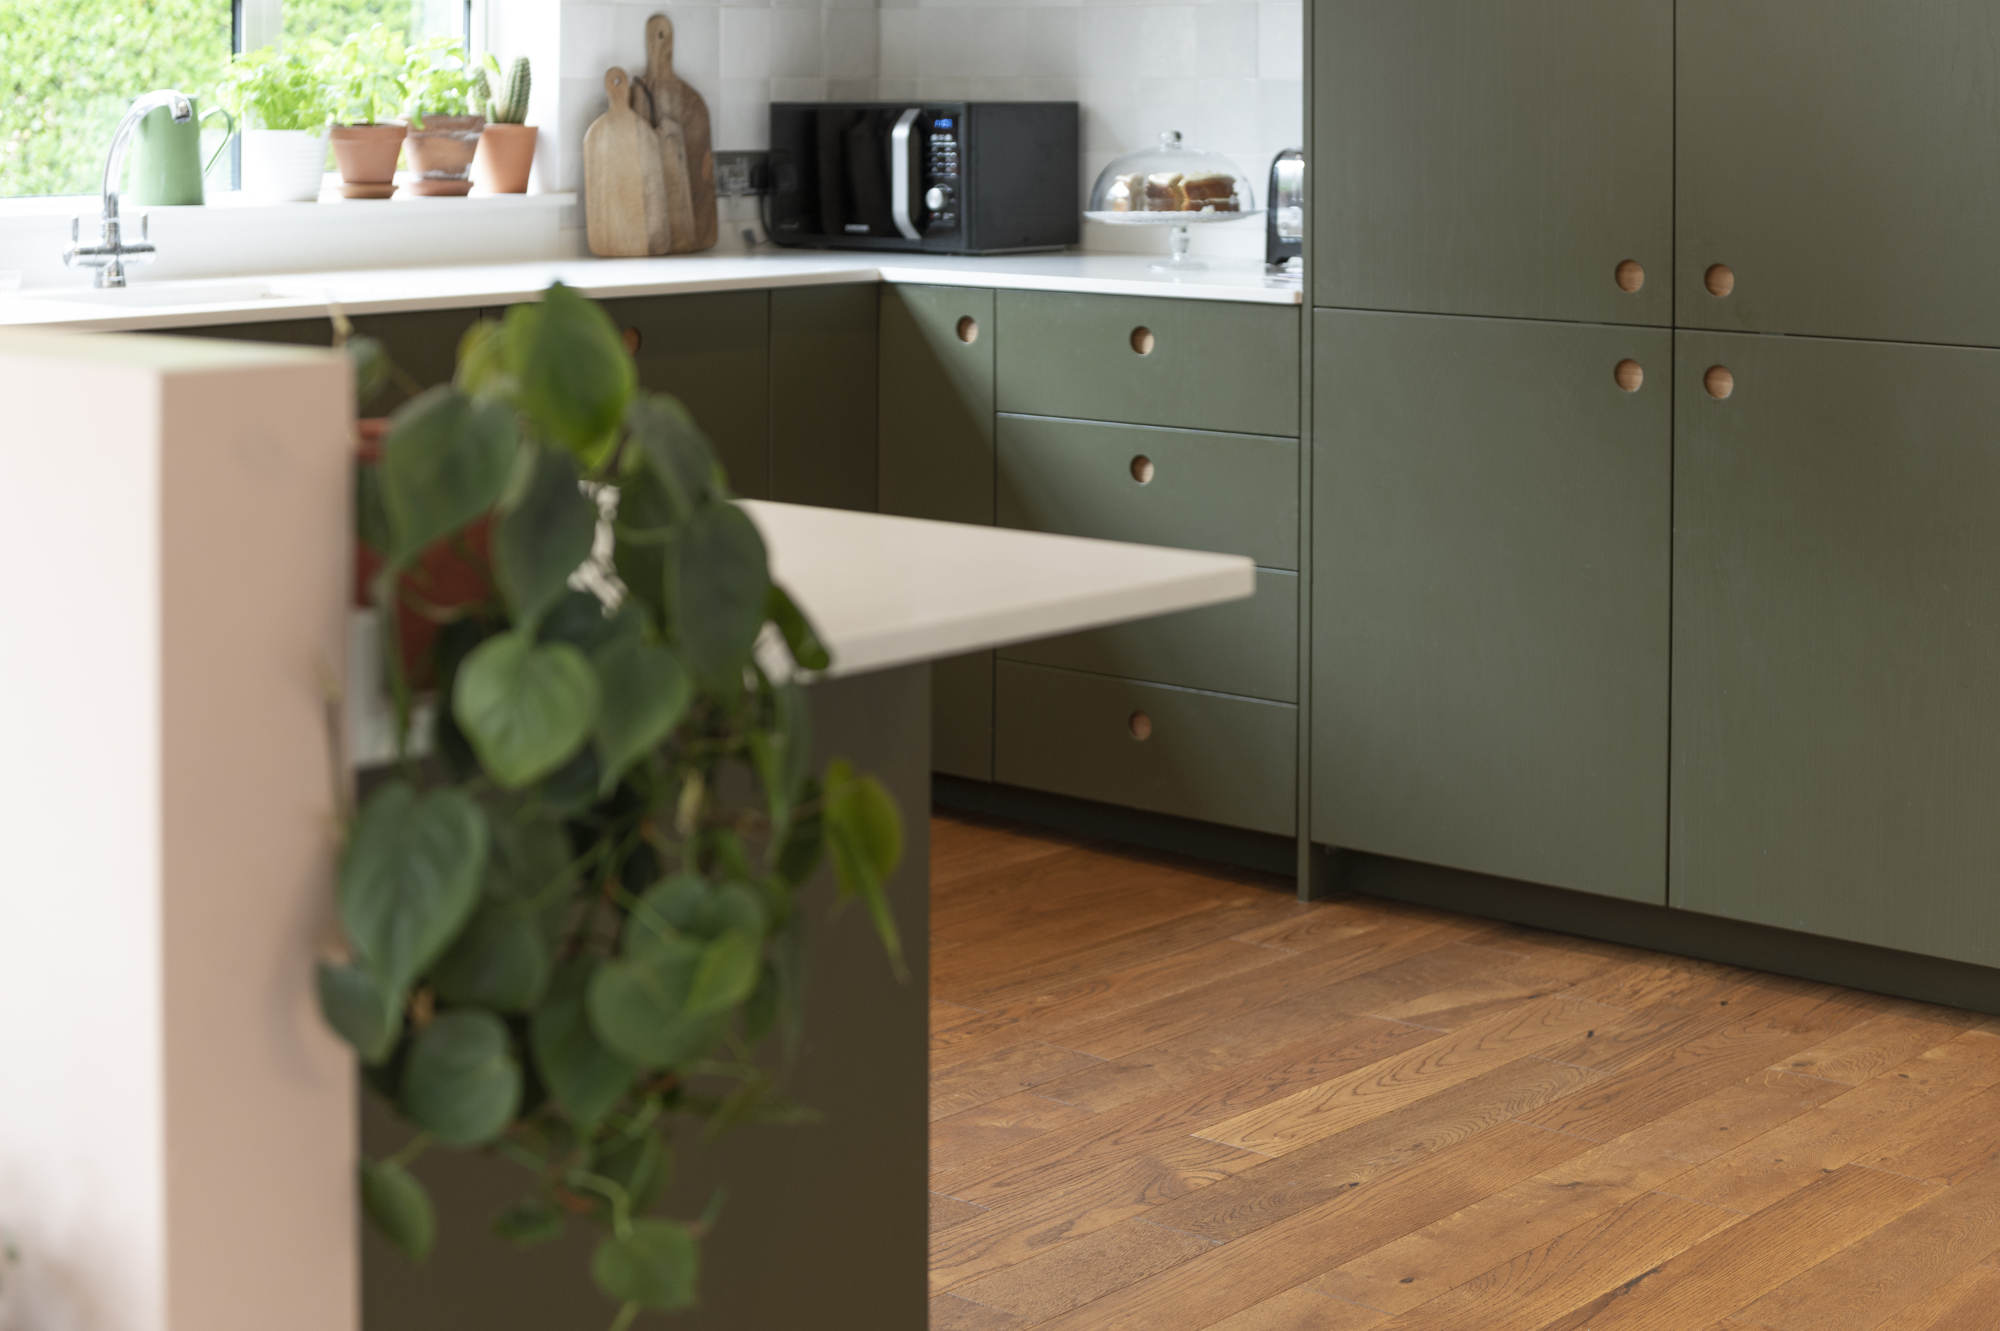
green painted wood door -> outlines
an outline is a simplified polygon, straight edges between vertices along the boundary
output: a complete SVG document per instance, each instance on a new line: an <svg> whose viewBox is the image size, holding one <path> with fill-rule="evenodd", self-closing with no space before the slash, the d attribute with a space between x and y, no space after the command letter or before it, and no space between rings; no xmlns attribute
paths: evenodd
<svg viewBox="0 0 2000 1331"><path fill-rule="evenodd" d="M2000 226L2000 154L1993 149L2000 104L2000 6L1956 0L1757 0L1679 0L1677 23L1677 321L1681 326L2000 346L2000 270L1989 259ZM1711 292L1711 268L1728 268L1727 295Z"/></svg>
<svg viewBox="0 0 2000 1331"><path fill-rule="evenodd" d="M1313 0L1312 236L1309 256L1315 305L1666 325L1671 319L1674 3L1664 0ZM1618 275L1628 260L1644 273L1637 290L1624 289Z"/></svg>
<svg viewBox="0 0 2000 1331"><path fill-rule="evenodd" d="M1312 837L1318 842L1657 904L1665 893L1671 450L1669 332L1655 329L1323 310L1314 314L1315 404L1313 599ZM1634 392L1621 384L1617 368L1630 359L1644 376Z"/></svg>
<svg viewBox="0 0 2000 1331"><path fill-rule="evenodd" d="M2000 567L2000 351L1683 331L1677 335L1671 904L1682 908L1990 966L2000 962ZM1705 385L1718 365L1731 372L1730 396L1717 400Z"/></svg>
<svg viewBox="0 0 2000 1331"><path fill-rule="evenodd" d="M764 498L771 496L769 385L770 299L764 290L610 300L601 303L624 335L633 354L641 387L678 396L713 441L732 488L745 497Z"/></svg>
<svg viewBox="0 0 2000 1331"><path fill-rule="evenodd" d="M386 415L420 391L451 380L455 372L458 347L466 331L489 311L475 308L353 316L354 333L379 340L396 371L378 394L361 408L366 415ZM176 330L174 334L292 345L328 347L332 345L333 327L329 318L310 318Z"/></svg>
<svg viewBox="0 0 2000 1331"><path fill-rule="evenodd" d="M993 524L995 516L994 425L994 297L991 291L964 288L891 285L881 291L879 327L879 493L883 512L966 523ZM994 657L989 651L933 663L933 759L937 771L982 780L993 779Z"/></svg>
<svg viewBox="0 0 2000 1331"><path fill-rule="evenodd" d="M877 350L878 286L871 283L773 289L771 293L771 497L782 501L859 510L877 508Z"/></svg>

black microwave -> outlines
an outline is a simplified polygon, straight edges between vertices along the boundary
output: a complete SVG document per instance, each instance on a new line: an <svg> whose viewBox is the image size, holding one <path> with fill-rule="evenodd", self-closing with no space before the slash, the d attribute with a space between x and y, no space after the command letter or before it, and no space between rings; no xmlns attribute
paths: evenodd
<svg viewBox="0 0 2000 1331"><path fill-rule="evenodd" d="M1078 106L1072 102L780 102L770 107L770 190L766 223L771 240L782 245L972 254L1056 249L1078 243L1081 205Z"/></svg>

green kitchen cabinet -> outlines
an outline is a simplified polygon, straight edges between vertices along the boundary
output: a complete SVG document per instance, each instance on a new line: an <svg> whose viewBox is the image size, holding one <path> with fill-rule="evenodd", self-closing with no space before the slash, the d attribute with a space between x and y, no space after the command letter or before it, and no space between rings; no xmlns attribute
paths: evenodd
<svg viewBox="0 0 2000 1331"><path fill-rule="evenodd" d="M877 508L877 284L870 282L774 289L771 293L770 458L770 497L782 501L858 510Z"/></svg>
<svg viewBox="0 0 2000 1331"><path fill-rule="evenodd" d="M1952 0L1903 3L1879 0L1678 0L1676 255L1677 323L1685 327L2000 346L2000 271L1989 261L1993 235L2000 229L2000 155L1993 151L1995 116L2000 110L2000 7Z"/></svg>
<svg viewBox="0 0 2000 1331"><path fill-rule="evenodd" d="M607 300L601 304L620 330L634 358L641 387L678 396L713 442L733 490L753 499L771 497L769 378L770 358L770 299L764 290Z"/></svg>
<svg viewBox="0 0 2000 1331"><path fill-rule="evenodd" d="M955 286L886 286L880 295L878 359L879 390L878 481L881 510L893 514L986 525L994 523L994 295L989 291ZM982 780L993 779L994 658L990 651L935 662L932 673L934 765L939 772Z"/></svg>
<svg viewBox="0 0 2000 1331"><path fill-rule="evenodd" d="M1665 901L1672 450L1671 333L1658 329L1371 312L1315 311L1315 386L1311 834L1317 842L1655 904Z"/></svg>
<svg viewBox="0 0 2000 1331"><path fill-rule="evenodd" d="M2000 816L2000 525L1994 518L2000 487L2000 351L1683 331L1676 344L1671 904L1680 908L1989 966L2000 965Z"/></svg>
<svg viewBox="0 0 2000 1331"><path fill-rule="evenodd" d="M453 379L459 345L466 331L489 311L473 308L351 316L355 334L377 339L396 372L378 395L363 407L365 415L386 415L419 391ZM173 334L290 345L331 347L334 329L330 318L318 317L173 330Z"/></svg>
<svg viewBox="0 0 2000 1331"><path fill-rule="evenodd" d="M1672 319L1675 0L1312 0L1311 303L1321 306L1665 325ZM1810 62L1795 49L1759 52L1758 78L1777 65L1801 69ZM1715 7L1736 13L1762 7L1714 0ZM1873 0L1886 19L1909 8ZM1850 77L1845 65L1824 70L1828 79Z"/></svg>

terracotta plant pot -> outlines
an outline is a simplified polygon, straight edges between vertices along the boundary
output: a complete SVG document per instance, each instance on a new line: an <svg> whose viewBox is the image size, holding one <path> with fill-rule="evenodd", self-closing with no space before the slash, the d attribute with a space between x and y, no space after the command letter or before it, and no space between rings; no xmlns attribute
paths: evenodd
<svg viewBox="0 0 2000 1331"><path fill-rule="evenodd" d="M425 115L419 127L411 127L406 145L411 167L416 177L409 185L418 195L439 196L465 195L471 188L470 169L486 123L482 116Z"/></svg>
<svg viewBox="0 0 2000 1331"><path fill-rule="evenodd" d="M526 192L534 159L539 130L534 126L488 123L482 133L473 167L473 177L477 185L486 192L498 194L522 194Z"/></svg>
<svg viewBox="0 0 2000 1331"><path fill-rule="evenodd" d="M482 517L465 529L461 538L432 545L421 554L415 565L399 579L396 627L401 655L413 689L427 689L435 684L429 668L432 649L441 627L438 621L417 608L421 606L446 611L493 602L497 598L490 555L491 517ZM373 606L373 582L384 564L382 553L357 542L353 599L357 607ZM382 443L390 424L386 417L359 420L356 453L357 464L364 469L378 466L382 457Z"/></svg>
<svg viewBox="0 0 2000 1331"><path fill-rule="evenodd" d="M343 181L343 195L349 198L387 199L395 192L395 169L407 130L401 121L369 124L335 126L331 132L332 143Z"/></svg>

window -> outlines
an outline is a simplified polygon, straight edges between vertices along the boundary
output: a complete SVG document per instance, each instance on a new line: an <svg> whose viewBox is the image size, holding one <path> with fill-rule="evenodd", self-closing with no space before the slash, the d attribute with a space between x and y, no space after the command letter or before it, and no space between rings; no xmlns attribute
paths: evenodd
<svg viewBox="0 0 2000 1331"><path fill-rule="evenodd" d="M470 0L0 0L0 197L91 194L97 192L110 135L133 96L170 86L194 96L206 111L233 50L262 45L279 37L319 36L331 41L379 21L401 26L412 35L467 35ZM229 183L212 177L211 188Z"/></svg>

